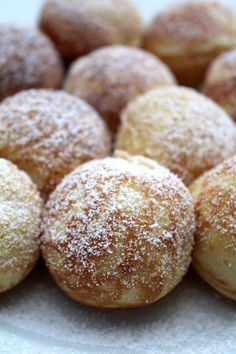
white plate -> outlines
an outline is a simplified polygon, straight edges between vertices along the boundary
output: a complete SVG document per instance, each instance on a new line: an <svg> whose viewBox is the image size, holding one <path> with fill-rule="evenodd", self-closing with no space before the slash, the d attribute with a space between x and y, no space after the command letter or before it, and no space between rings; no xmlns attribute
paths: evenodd
<svg viewBox="0 0 236 354"><path fill-rule="evenodd" d="M72 354L76 353L129 354L153 354L157 353L180 354L232 354L236 352L236 308L234 303L218 294L191 272L177 288L164 299L153 305L141 309L125 311L100 311L84 307L69 299L54 284L41 265L18 287L0 296L0 354L8 353L21 354ZM36 19L41 0L0 0L0 22L12 22L27 25L33 25ZM159 7L174 1L135 0L147 20ZM236 7L236 3L232 0L226 1Z"/></svg>
<svg viewBox="0 0 236 354"><path fill-rule="evenodd" d="M117 311L106 310L102 311L85 307L71 300L61 292L46 273L41 264L22 284L9 292L0 296L0 353L45 354L99 353L130 354L174 353L183 354L212 354L235 353L236 343L236 309L234 303L219 295L196 276L193 272L189 273L182 283L169 295L155 304L141 309Z"/></svg>

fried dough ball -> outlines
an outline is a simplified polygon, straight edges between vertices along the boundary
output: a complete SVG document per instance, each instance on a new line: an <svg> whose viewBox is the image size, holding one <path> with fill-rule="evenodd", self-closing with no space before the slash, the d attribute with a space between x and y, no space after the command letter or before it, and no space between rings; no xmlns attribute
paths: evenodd
<svg viewBox="0 0 236 354"><path fill-rule="evenodd" d="M157 55L172 69L178 80L182 84L195 86L202 83L206 70L211 61L220 53L236 46L236 15L234 11L223 4L213 1L192 1L181 4L177 4L159 13L154 19L147 29L144 38L144 47Z"/></svg>
<svg viewBox="0 0 236 354"><path fill-rule="evenodd" d="M142 155L153 159L166 166L173 172L177 174L187 185L204 172L236 153L236 126L223 110L212 101L204 96L191 89L180 87L167 87L153 90L138 98L129 104L122 114L122 124L116 140L116 148L126 151L133 155Z"/></svg>
<svg viewBox="0 0 236 354"><path fill-rule="evenodd" d="M136 96L156 87L164 85L175 85L175 80L167 66L151 54L140 49L122 46L110 46L98 50L85 57L78 59L72 66L65 84L65 89L70 93L80 97L86 100L97 109L106 121L111 130L115 131L119 125L121 112L128 102L135 98Z"/></svg>
<svg viewBox="0 0 236 354"><path fill-rule="evenodd" d="M45 198L51 192L64 176L70 172L76 167L82 163L95 158L102 158L109 154L110 150L110 137L104 122L96 112L85 102L62 91L55 92L48 90L28 90L20 93L3 101L0 107L0 156L9 159L29 174L40 190Z"/></svg>
<svg viewBox="0 0 236 354"><path fill-rule="evenodd" d="M44 213L44 221L42 241L42 250L47 266L58 285L72 298L84 304L101 308L128 308L146 305L154 302L166 295L178 284L186 272L190 262L195 222L192 200L189 192L179 179L167 170L153 161L139 157L129 157L125 155L115 155L120 157L103 159L86 163L78 168L64 179L51 196Z"/></svg>
<svg viewBox="0 0 236 354"><path fill-rule="evenodd" d="M41 28L53 41L66 60L71 61L100 47L110 45L116 44L139 45L141 41L142 31L142 26L141 19L135 7L131 4L129 0L74 0L46 0L41 14L40 23Z"/></svg>
<svg viewBox="0 0 236 354"><path fill-rule="evenodd" d="M12 25L6 25L0 24L0 100L12 95L20 91L32 88L58 88L61 84L63 73L63 67L59 55L50 40L45 35L34 29L17 27Z"/></svg>
<svg viewBox="0 0 236 354"><path fill-rule="evenodd" d="M196 180L192 185L190 189L194 198L197 220L196 243L193 255L193 263L194 267L201 277L222 294L236 301L236 155Z"/></svg>
<svg viewBox="0 0 236 354"><path fill-rule="evenodd" d="M35 186L27 175L10 162L4 159L0 158L0 293L12 288L25 278L35 265L39 255L39 238L42 208L42 201Z"/></svg>
<svg viewBox="0 0 236 354"><path fill-rule="evenodd" d="M203 93L211 98L223 107L230 116L236 121L236 64L236 49L229 51L222 54L213 61L207 73L203 87Z"/></svg>

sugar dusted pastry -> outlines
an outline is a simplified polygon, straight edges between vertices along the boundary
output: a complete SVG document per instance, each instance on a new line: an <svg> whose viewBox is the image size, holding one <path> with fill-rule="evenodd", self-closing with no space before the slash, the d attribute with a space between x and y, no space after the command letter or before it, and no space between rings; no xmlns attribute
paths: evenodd
<svg viewBox="0 0 236 354"><path fill-rule="evenodd" d="M0 293L12 288L25 278L35 265L39 255L39 238L41 218L42 208L42 201L35 186L27 175L10 162L4 159L0 158L0 246Z"/></svg>
<svg viewBox="0 0 236 354"><path fill-rule="evenodd" d="M190 189L192 193L195 204L197 219L196 244L194 249L193 258L193 266L200 275L205 280L218 291L231 299L236 300L236 206L236 156L235 156L221 164L198 179L192 184Z"/></svg>
<svg viewBox="0 0 236 354"><path fill-rule="evenodd" d="M169 8L158 13L148 27L144 37L144 47L155 54L170 66L172 70L181 84L190 85L198 85L202 83L207 68L213 59L219 54L236 46L236 15L234 11L223 4L216 1L207 1L202 0L198 1L191 1L173 5Z"/></svg>
<svg viewBox="0 0 236 354"><path fill-rule="evenodd" d="M225 109L228 114L236 121L236 88L235 84L236 80L236 49L225 52L216 58L211 64L208 70L202 89L204 94L205 94L214 100Z"/></svg>
<svg viewBox="0 0 236 354"><path fill-rule="evenodd" d="M43 257L49 270L57 284L72 298L84 304L101 308L127 308L143 306L154 302L166 295L178 284L187 270L191 259L191 254L195 224L192 200L189 192L180 180L166 169L153 161L140 157L130 157L126 154L118 153L115 157L89 162L79 167L66 177L51 195L44 212L42 244Z"/></svg>
<svg viewBox="0 0 236 354"><path fill-rule="evenodd" d="M166 166L180 177L187 185L204 172L236 153L236 126L224 111L211 100L191 89L180 87L166 87L153 90L141 96L129 104L123 113L121 118L122 124L116 140L116 148L126 151L133 155L142 155L146 157L151 158Z"/></svg>
<svg viewBox="0 0 236 354"><path fill-rule="evenodd" d="M43 6L39 24L41 28L53 41L66 60L71 61L82 55L86 54L100 47L117 44L135 45L139 45L141 41L142 31L142 26L141 19L136 9L129 0L74 0L46 0Z"/></svg>
<svg viewBox="0 0 236 354"><path fill-rule="evenodd" d="M61 84L63 73L63 67L59 55L50 40L44 35L38 31L30 28L23 28L11 25L0 24L0 100L8 96L10 96L20 91L32 88L58 88Z"/></svg>
<svg viewBox="0 0 236 354"><path fill-rule="evenodd" d="M151 54L140 49L122 46L110 46L98 50L86 56L79 59L72 65L65 83L65 89L70 93L80 97L86 100L97 109L106 121L111 130L116 131L119 125L121 112L125 107L129 101L133 100L137 96L151 89L159 86L174 85L175 79L167 66Z"/></svg>
<svg viewBox="0 0 236 354"><path fill-rule="evenodd" d="M12 161L29 174L40 190L45 197L49 194L66 174L82 163L92 159L104 157L110 153L110 137L104 122L94 109L85 102L62 91L55 92L48 90L28 90L20 93L3 101L0 107L0 157L4 157Z"/></svg>

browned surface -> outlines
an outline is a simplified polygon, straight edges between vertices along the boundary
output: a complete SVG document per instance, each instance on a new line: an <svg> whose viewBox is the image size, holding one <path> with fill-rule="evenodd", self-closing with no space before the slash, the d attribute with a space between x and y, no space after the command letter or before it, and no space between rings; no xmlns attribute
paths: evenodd
<svg viewBox="0 0 236 354"><path fill-rule="evenodd" d="M144 47L157 55L171 67L178 80L181 84L197 86L202 82L206 70L212 59L222 52L235 46L235 36L236 32L235 19L235 13L223 5L215 1L200 1L192 2L190 1L177 6L173 6L168 9L163 11L156 16L147 29L144 38Z"/></svg>
<svg viewBox="0 0 236 354"><path fill-rule="evenodd" d="M203 93L211 98L223 107L232 118L236 121L236 57L236 50L232 50L226 52L222 54L213 61L207 73L202 89Z"/></svg>
<svg viewBox="0 0 236 354"><path fill-rule="evenodd" d="M196 242L193 254L193 265L197 272L212 286L221 293L230 298L236 300L236 284L235 280L236 258L236 219L235 215L236 207L236 156L223 163L194 182L190 189L193 195L197 219Z"/></svg>
<svg viewBox="0 0 236 354"><path fill-rule="evenodd" d="M0 25L0 100L8 96L10 96L20 91L32 88L58 88L61 84L63 73L63 67L59 55L50 40L40 32L29 28L23 28L7 25Z"/></svg>
<svg viewBox="0 0 236 354"><path fill-rule="evenodd" d="M42 247L44 258L49 269L56 282L65 292L78 301L91 306L110 308L124 308L142 306L153 302L162 297L172 289L182 278L188 266L193 239L194 220L191 201L183 185L167 172L168 178L161 183L153 167L149 177L148 167L139 169L134 165L129 167L123 160L108 159L87 164L73 172L57 189L51 196L44 213L44 233L42 239ZM126 170L123 174L120 169L123 163ZM117 160L117 169L113 169L113 162ZM144 204L139 206L139 197L143 199ZM160 182L161 194L156 191ZM123 187L127 194L120 194ZM134 197L130 198L129 193L134 193ZM76 207L82 203L83 209ZM156 228L153 232L153 226L156 222ZM163 216L158 220L159 213Z"/></svg>
<svg viewBox="0 0 236 354"><path fill-rule="evenodd" d="M95 0L77 0L73 1L61 0L48 0L43 7L40 20L40 26L43 31L48 34L64 57L67 61L71 61L82 55L86 54L97 48L108 45L116 44L139 45L142 31L142 26L140 17L136 10L128 0L110 0L106 2L102 2Z"/></svg>
<svg viewBox="0 0 236 354"><path fill-rule="evenodd" d="M65 89L70 93L86 100L100 113L105 120L112 131L116 131L119 125L121 112L126 106L131 101L139 95L151 89L159 86L174 85L175 79L168 67L153 55L140 49L122 46L109 46L98 50L76 61L71 67L65 83Z"/></svg>
<svg viewBox="0 0 236 354"><path fill-rule="evenodd" d="M0 293L9 289L16 285L25 278L32 269L37 261L39 256L39 239L42 209L43 203L35 186L27 175L9 161L0 158L0 203L1 207L0 224Z"/></svg>
<svg viewBox="0 0 236 354"><path fill-rule="evenodd" d="M215 274L210 273L208 269L206 269L194 259L193 260L193 266L197 273L210 285L216 290L223 295L233 300L236 300L236 288L231 288L233 287L222 279L218 278L217 278Z"/></svg>
<svg viewBox="0 0 236 354"><path fill-rule="evenodd" d="M188 185L196 178L209 169L215 166L236 153L236 127L229 117L225 112L212 101L192 89L181 87L162 87L154 90L150 91L131 102L123 112L121 118L122 123L116 138L116 148L124 150L133 155L142 155L155 160L168 168L175 173Z"/></svg>
<svg viewBox="0 0 236 354"><path fill-rule="evenodd" d="M101 117L85 102L62 91L55 92L48 90L28 90L20 93L3 101L0 107L0 156L4 157L12 161L29 174L44 196L47 197L65 175L84 162L96 158L104 157L110 153L110 135Z"/></svg>

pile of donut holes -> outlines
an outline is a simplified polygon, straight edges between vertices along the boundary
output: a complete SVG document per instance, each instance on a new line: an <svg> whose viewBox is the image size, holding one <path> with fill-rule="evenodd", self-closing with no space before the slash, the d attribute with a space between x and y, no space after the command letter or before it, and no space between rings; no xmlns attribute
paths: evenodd
<svg viewBox="0 0 236 354"><path fill-rule="evenodd" d="M131 0L45 0L39 16L38 27L34 29L7 24L0 25L0 293L12 288L23 280L33 268L41 254L53 279L66 294L83 304L100 308L130 308L151 304L169 293L183 278L191 263L199 275L218 291L236 301L236 42L236 12L215 0L187 1L173 5L158 12L146 25Z"/></svg>

